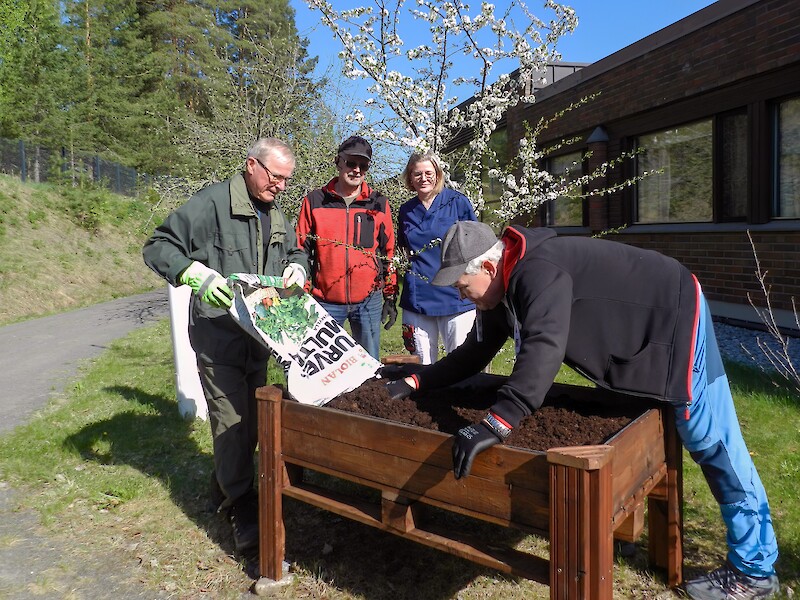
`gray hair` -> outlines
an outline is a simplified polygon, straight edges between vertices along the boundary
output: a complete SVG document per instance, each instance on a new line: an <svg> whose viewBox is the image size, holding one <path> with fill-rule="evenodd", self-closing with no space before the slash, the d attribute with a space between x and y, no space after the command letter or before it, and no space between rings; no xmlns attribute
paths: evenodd
<svg viewBox="0 0 800 600"><path fill-rule="evenodd" d="M499 262L502 257L503 252L505 248L505 243L502 241L497 241L497 243L484 253L481 255L471 260L466 266L465 273L471 275L477 274L481 269L484 261Z"/></svg>
<svg viewBox="0 0 800 600"><path fill-rule="evenodd" d="M412 184L412 170L419 162L428 161L433 165L436 175L436 183L434 187L434 191L437 195L444 189L444 172L441 163L441 159L433 151L429 150L423 153L419 152L412 153L402 174L401 178L406 188L412 191L416 191Z"/></svg>
<svg viewBox="0 0 800 600"><path fill-rule="evenodd" d="M295 163L295 156L288 144L278 138L272 137L258 139L248 151L247 156L263 160L263 161L272 156L280 157L287 162Z"/></svg>

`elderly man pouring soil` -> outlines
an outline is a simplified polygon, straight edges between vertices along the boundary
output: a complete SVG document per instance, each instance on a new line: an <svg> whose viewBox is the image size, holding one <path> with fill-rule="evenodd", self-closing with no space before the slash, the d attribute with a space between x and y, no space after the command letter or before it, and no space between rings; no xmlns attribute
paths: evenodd
<svg viewBox="0 0 800 600"><path fill-rule="evenodd" d="M405 397L417 389L430 389L450 385L484 369L510 336L515 337L517 355L512 374L498 392L496 401L482 422L461 429L453 439L454 474L457 479L468 475L476 455L505 440L522 419L540 407L563 362L604 388L673 404L679 436L694 460L699 464L722 513L727 530L728 555L725 565L685 585L685 591L696 600L768 598L780 589L774 567L778 552L766 493L742 437L725 371L717 346L710 313L698 280L680 263L659 253L606 240L558 236L551 230L509 226L498 239L488 224L466 221L451 226L442 242L442 265L432 284L455 287L463 298L473 301L478 309L476 323L464 344L436 363L412 375L386 384L392 397Z"/></svg>

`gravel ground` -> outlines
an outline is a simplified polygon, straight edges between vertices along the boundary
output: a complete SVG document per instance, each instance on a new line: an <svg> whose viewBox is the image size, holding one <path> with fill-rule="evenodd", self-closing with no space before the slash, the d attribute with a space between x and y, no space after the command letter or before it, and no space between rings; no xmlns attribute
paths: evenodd
<svg viewBox="0 0 800 600"><path fill-rule="evenodd" d="M758 343L765 344L769 348L777 351L778 343L768 332L764 331L743 328L715 321L714 327L721 354L725 359L746 365L759 367L768 372L774 369L768 357ZM796 369L800 369L800 337L788 337L789 358Z"/></svg>

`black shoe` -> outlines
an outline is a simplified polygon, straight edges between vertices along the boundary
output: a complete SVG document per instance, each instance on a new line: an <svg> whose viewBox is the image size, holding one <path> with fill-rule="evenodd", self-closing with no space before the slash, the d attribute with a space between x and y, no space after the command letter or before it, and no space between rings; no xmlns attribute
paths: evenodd
<svg viewBox="0 0 800 600"><path fill-rule="evenodd" d="M248 494L235 502L228 511L228 519L232 528L235 548L237 552L244 553L257 547L259 543L258 508L257 497L253 494Z"/></svg>
<svg viewBox="0 0 800 600"><path fill-rule="evenodd" d="M684 589L692 600L749 600L770 598L779 592L779 583L776 575L762 578L752 577L739 572L733 566L726 562L723 566L685 584Z"/></svg>

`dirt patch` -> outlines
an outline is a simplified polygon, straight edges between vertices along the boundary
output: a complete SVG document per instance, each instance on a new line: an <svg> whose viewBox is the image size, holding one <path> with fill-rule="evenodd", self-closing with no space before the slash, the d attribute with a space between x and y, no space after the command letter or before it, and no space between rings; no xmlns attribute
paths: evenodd
<svg viewBox="0 0 800 600"><path fill-rule="evenodd" d="M326 407L377 417L452 434L465 425L479 422L494 403L501 378L489 376L478 377L457 386L429 392L418 392L403 400L392 400L387 392L383 380L370 380L355 390L341 395L328 403ZM564 396L549 397L540 409L524 419L507 440L507 445L544 452L548 448L602 444L644 412L648 405L634 400L621 401L602 398L602 393L597 394L603 401L580 401Z"/></svg>

